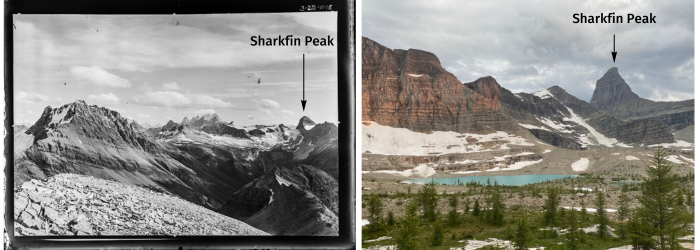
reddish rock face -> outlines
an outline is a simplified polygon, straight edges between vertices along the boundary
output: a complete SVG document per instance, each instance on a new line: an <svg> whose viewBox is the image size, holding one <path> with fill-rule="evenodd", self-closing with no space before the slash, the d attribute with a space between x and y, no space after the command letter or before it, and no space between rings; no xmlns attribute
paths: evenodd
<svg viewBox="0 0 700 250"><path fill-rule="evenodd" d="M414 49L404 50L392 50L369 39L363 37L362 50L363 55L362 86L363 90L362 103L362 119L366 121L374 121L380 124L395 127L401 127L421 132L440 131L452 131L463 132L496 129L492 126L499 124L503 116L490 114L488 117L485 113L495 113L500 107L500 103L486 98L463 85L457 78L442 67L438 58L432 53Z"/></svg>
<svg viewBox="0 0 700 250"><path fill-rule="evenodd" d="M500 90L500 86L494 78L490 76L482 77L473 82L465 83L465 86L473 90L482 96L486 97L494 103L496 109L501 110L501 104L502 98Z"/></svg>

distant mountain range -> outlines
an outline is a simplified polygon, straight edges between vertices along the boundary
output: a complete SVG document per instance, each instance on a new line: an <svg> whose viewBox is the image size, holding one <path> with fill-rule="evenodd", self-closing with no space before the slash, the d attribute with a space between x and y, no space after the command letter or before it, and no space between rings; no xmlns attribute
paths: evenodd
<svg viewBox="0 0 700 250"><path fill-rule="evenodd" d="M186 118L180 123L169 121L161 127L144 126L125 118L118 112L106 108L87 104L81 100L55 108L46 107L38 121L26 130L18 126L14 130L15 157L14 178L16 187L32 179L44 180L61 173L81 174L143 187L178 196L186 200L218 212L248 186L255 185L274 173L303 168L305 176L314 176L313 180L306 178L289 178L286 188L295 188L293 192L282 191L259 198L269 199L268 203L247 210L244 218L239 214L220 212L242 221L254 215L257 221L265 221L266 231L274 234L297 235L337 235L337 206L323 201L330 200L337 201L338 160L337 155L337 127L331 123L325 123L301 130L291 129L284 125L262 125L250 130L239 128L222 120L215 114ZM300 199L309 199L304 204L310 206L306 217L286 218L300 223L298 229L274 230L288 227L290 222L285 219L264 219L279 208L300 205L283 202L294 202ZM324 188L327 192L317 192L306 187ZM308 123L309 117L302 117L299 122ZM296 196L281 198L283 194Z"/></svg>
<svg viewBox="0 0 700 250"><path fill-rule="evenodd" d="M388 126L406 128L418 132L445 131L485 133L485 132L504 131L520 134L524 128L539 139L552 145L572 149L583 149L597 145L612 146L617 143L630 144L649 144L674 142L673 132L694 126L693 100L678 102L656 102L639 98L619 75L617 68L612 68L600 79L590 103L578 99L557 86L535 93L514 93L500 86L494 77L482 77L473 82L461 83L441 66L438 58L432 53L414 49L404 50L391 50L367 38L363 38L363 73L362 78L363 96L362 119Z"/></svg>

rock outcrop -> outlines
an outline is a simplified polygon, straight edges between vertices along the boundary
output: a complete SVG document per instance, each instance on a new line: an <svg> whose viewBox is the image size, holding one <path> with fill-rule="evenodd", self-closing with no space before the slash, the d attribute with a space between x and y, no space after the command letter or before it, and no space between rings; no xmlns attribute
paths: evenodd
<svg viewBox="0 0 700 250"><path fill-rule="evenodd" d="M363 37L362 42L363 59L362 64L362 120L369 121L374 121L382 125L405 128L419 132L444 131L471 132L478 131L513 130L517 128L498 112L499 108L498 104L463 85L457 78L442 67L438 58L433 54L425 51L413 49L405 50L393 50L381 45L374 41Z"/></svg>
<svg viewBox="0 0 700 250"><path fill-rule="evenodd" d="M25 182L15 191L14 214L16 234L24 236L100 236L156 235L167 236L196 235L269 235L264 232L236 219L230 218L174 196L144 188L80 175L68 174L60 174L43 181L33 180Z"/></svg>
<svg viewBox="0 0 700 250"><path fill-rule="evenodd" d="M233 196L218 212L231 216L274 235L338 235L338 184L336 180L323 171L309 165L297 165L293 167L279 167L252 182L237 192Z"/></svg>
<svg viewBox="0 0 700 250"><path fill-rule="evenodd" d="M690 125L694 125L694 100L688 100L676 102L658 102L642 98L633 92L631 88L621 76L618 72L618 68L614 67L606 72L596 83L596 88L590 101L591 104L598 109L623 120L629 120L655 117L675 130L680 130Z"/></svg>

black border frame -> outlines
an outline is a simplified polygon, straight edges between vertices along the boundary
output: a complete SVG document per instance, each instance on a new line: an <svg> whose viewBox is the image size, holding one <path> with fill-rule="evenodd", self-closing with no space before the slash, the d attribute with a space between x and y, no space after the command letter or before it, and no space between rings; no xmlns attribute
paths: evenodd
<svg viewBox="0 0 700 250"><path fill-rule="evenodd" d="M355 147L355 79L356 75L355 62L355 0L307 0L295 1L273 0L254 1L250 0L239 1L227 0L198 1L192 0L6 0L4 13L5 63L5 119L4 124L6 131L12 131L13 117L13 14L141 14L213 14L248 13L301 12L301 5L333 5L332 11L338 11L337 31L338 77L339 181L339 236L144 236L30 236L14 237L14 200L13 189L14 149L12 133L6 133L4 154L6 159L5 175L6 179L5 228L12 247L23 248L69 248L67 249L113 247L163 249L218 248L248 248L255 249L264 248L285 249L290 248L313 249L356 249L355 235L357 227L355 223L355 180L356 176Z"/></svg>

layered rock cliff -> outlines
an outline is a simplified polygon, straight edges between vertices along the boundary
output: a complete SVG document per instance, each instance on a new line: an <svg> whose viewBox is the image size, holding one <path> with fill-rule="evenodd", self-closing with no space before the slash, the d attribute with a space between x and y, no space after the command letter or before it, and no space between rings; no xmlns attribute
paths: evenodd
<svg viewBox="0 0 700 250"><path fill-rule="evenodd" d="M472 131L516 130L512 123L506 122L507 118L498 113L499 105L463 85L457 78L442 67L438 58L433 54L425 51L413 49L405 50L387 48L370 39L363 37L362 44L363 59L362 64L362 86L363 90L362 103L362 119L368 121L374 121L380 124L395 127L401 127L420 132L441 131L455 131L460 132Z"/></svg>

